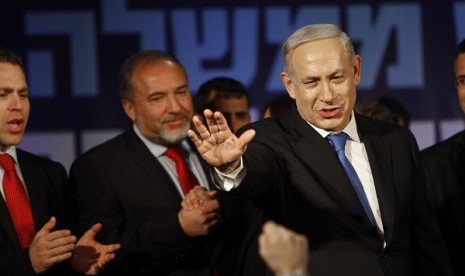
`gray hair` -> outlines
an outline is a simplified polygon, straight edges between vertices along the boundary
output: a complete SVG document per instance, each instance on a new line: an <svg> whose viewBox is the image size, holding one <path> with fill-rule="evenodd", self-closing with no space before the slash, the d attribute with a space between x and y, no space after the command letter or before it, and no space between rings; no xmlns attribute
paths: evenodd
<svg viewBox="0 0 465 276"><path fill-rule="evenodd" d="M346 50L348 58L350 63L353 64L355 53L353 46L350 39L345 32L335 25L331 24L313 24L302 27L296 31L287 39L283 45L282 50L282 57L284 65L284 71L290 75L291 77L293 73L290 64L290 60L292 55L296 48L303 44L317 40L336 37L338 38Z"/></svg>

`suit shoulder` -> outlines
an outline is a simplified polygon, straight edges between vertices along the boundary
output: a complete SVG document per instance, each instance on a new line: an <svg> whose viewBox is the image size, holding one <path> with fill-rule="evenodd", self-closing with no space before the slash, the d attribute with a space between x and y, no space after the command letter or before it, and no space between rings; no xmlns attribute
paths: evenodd
<svg viewBox="0 0 465 276"><path fill-rule="evenodd" d="M246 125L245 127L240 130L240 134L241 133L249 129L254 129L257 133L264 132L268 132L266 133L273 132L282 131L282 127L279 119L271 117L270 118L262 119L251 123Z"/></svg>
<svg viewBox="0 0 465 276"><path fill-rule="evenodd" d="M31 163L38 166L49 167L61 168L65 170L63 165L60 163L56 161L54 161L45 157L40 156L29 152L18 148L17 151L18 157L20 161L25 160L29 163Z"/></svg>
<svg viewBox="0 0 465 276"><path fill-rule="evenodd" d="M135 139L126 131L102 143L91 148L81 155L77 157L71 165L70 172L74 172L76 168L86 168L98 166L99 167L111 167L112 161L116 161L121 159L121 153L127 151L128 140Z"/></svg>
<svg viewBox="0 0 465 276"><path fill-rule="evenodd" d="M80 156L81 157L105 155L109 154L118 150L118 148L121 148L123 144L125 134L123 133L122 133L113 138L110 139L87 150L87 151Z"/></svg>
<svg viewBox="0 0 465 276"><path fill-rule="evenodd" d="M18 148L17 151L18 161L21 169L29 170L33 170L43 175L58 176L65 178L67 178L67 172L64 166L60 163L38 155L22 150Z"/></svg>
<svg viewBox="0 0 465 276"><path fill-rule="evenodd" d="M398 125L391 123L386 122L381 120L365 116L366 115L356 114L356 118L357 122L358 123L383 132L389 132L399 130L405 130L406 128L398 126Z"/></svg>
<svg viewBox="0 0 465 276"><path fill-rule="evenodd" d="M443 154L447 154L452 151L459 147L461 148L465 148L465 130L459 132L445 140L435 144L429 147L424 149L421 153L424 158L433 158L438 156L439 155Z"/></svg>
<svg viewBox="0 0 465 276"><path fill-rule="evenodd" d="M409 139L415 139L412 133L409 129L405 127L401 127L395 124L383 121L362 115L356 113L356 119L358 127L363 130L364 134L375 134L383 136L399 137L403 136Z"/></svg>

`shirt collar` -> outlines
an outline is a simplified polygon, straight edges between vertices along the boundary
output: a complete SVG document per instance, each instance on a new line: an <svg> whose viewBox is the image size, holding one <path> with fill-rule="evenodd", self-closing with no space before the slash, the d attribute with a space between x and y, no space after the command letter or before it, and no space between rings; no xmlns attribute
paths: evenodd
<svg viewBox="0 0 465 276"><path fill-rule="evenodd" d="M15 164L18 164L17 155L16 146L12 145L14 146L10 146L6 151L2 152L0 152L2 154L8 154L12 157L15 162Z"/></svg>
<svg viewBox="0 0 465 276"><path fill-rule="evenodd" d="M155 143L145 137L139 130L135 124L133 124L133 128L136 134L142 141L153 155L158 158L164 154L168 148L168 147L165 146L160 144ZM185 139L180 143L180 147L186 152L191 153L192 151L190 146L186 139Z"/></svg>
<svg viewBox="0 0 465 276"><path fill-rule="evenodd" d="M352 109L351 118L348 124L341 132L345 132L350 138L352 140L357 141L355 142L360 142L360 140L357 129L357 125L354 114L354 112ZM328 135L332 133L318 127L308 122L307 123L312 127L324 138Z"/></svg>

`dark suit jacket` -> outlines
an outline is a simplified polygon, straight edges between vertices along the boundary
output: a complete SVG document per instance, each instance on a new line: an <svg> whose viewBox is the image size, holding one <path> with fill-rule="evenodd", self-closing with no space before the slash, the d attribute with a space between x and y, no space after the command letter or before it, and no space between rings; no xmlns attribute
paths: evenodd
<svg viewBox="0 0 465 276"><path fill-rule="evenodd" d="M55 229L70 228L73 216L71 202L67 182L67 176L66 171L62 165L58 163L36 156L21 150L17 149L18 162L28 191L35 225L36 232L40 230L45 223L54 215L57 219L57 225ZM35 275L32 268L29 257L28 250L22 250L19 245L18 239L7 207L3 197L0 196L0 275ZM66 266L66 262L55 266L44 274L40 275L68 275L68 271Z"/></svg>
<svg viewBox="0 0 465 276"><path fill-rule="evenodd" d="M449 251L456 275L465 275L465 180L465 131L462 131L444 141L422 151L422 156L425 170L428 195L432 203L439 221L441 231Z"/></svg>
<svg viewBox="0 0 465 276"><path fill-rule="evenodd" d="M356 115L357 124L360 137L366 148L376 188L384 229L384 235L387 246L383 249L383 243L376 230L371 226L353 189L345 173L329 143L301 118L294 106L291 112L280 119L268 119L254 123L246 127L256 130L256 136L248 146L244 156L247 172L246 178L233 193L244 195L250 198L273 219L307 236L310 244L310 274L314 276L349 275L365 276L391 275L395 276L430 275L450 275L450 268L445 247L441 239L435 218L424 191L424 184L418 171L420 165L417 144L409 130ZM242 275L252 275L245 271Z"/></svg>
<svg viewBox="0 0 465 276"><path fill-rule="evenodd" d="M131 128L122 134L92 149L76 160L73 164L70 171L70 184L75 189L79 215L79 227L83 232L94 223L99 222L103 223L103 232L98 239L102 242L107 243L121 242L122 247L116 258L105 270L109 275L184 275L193 275L202 269L208 268L210 262L204 247L206 241L204 237L190 238L185 235L178 221L178 215L182 198L168 174L156 158L151 153Z"/></svg>

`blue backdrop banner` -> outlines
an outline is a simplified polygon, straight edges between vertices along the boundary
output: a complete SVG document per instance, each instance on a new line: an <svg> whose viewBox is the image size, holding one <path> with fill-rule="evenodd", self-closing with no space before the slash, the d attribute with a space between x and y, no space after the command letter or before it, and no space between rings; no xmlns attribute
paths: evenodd
<svg viewBox="0 0 465 276"><path fill-rule="evenodd" d="M335 23L347 32L362 58L362 81L358 88L358 101L390 96L402 103L408 110L412 120L410 127L422 148L448 137L465 127L455 91L453 66L454 50L458 42L465 38L465 1L349 1L297 1L279 0L261 1L257 0L237 1L209 1L83 0L77 1L31 0L27 1L1 1L0 6L0 46L11 48L24 56L30 88L32 109L26 137L21 147L59 161L68 167L77 155L98 143L113 136L130 123L121 109L118 91L118 73L122 63L128 56L141 49L160 49L170 51L180 59L188 71L191 89L194 94L201 83L212 77L225 76L236 78L245 84L250 92L253 119L257 121L262 115L264 104L277 94L285 92L279 76L282 69L280 49L285 39L300 26L313 23Z"/></svg>

